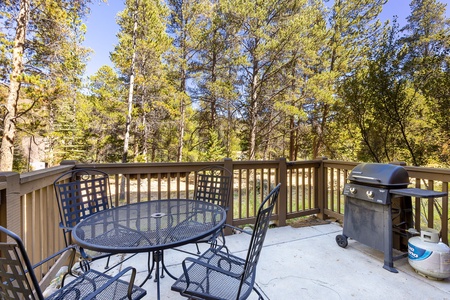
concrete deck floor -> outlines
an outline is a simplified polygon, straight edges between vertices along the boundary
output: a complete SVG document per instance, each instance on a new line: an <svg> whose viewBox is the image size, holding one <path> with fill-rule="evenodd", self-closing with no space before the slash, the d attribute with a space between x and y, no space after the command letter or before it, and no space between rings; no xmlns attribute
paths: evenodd
<svg viewBox="0 0 450 300"><path fill-rule="evenodd" d="M394 264L399 273L392 273L382 268L384 254L353 240L349 240L349 244L345 249L338 246L335 241L335 235L342 233L342 228L336 223L298 228L294 228L290 226L270 229L267 234L257 271L256 283L270 300L322 299L332 300L340 299L450 299L450 278L442 281L431 280L417 274L408 263L407 258L396 260ZM227 237L227 246L233 254L245 257L250 237L245 234L238 234ZM176 276L182 273L181 262L188 254L168 249L165 253L165 262L169 271ZM147 260L147 254L139 254L123 264L125 266L130 265L136 268L138 272L136 284L140 284L147 274L146 264ZM161 299L186 299L169 289L175 280L166 275L160 282L161 294ZM148 291L145 299L157 299L156 284L152 279L146 282L143 287ZM195 245L187 245L182 248L195 252ZM101 262L97 261L92 268L101 269ZM253 292L249 299L257 299L257 295ZM114 259L119 260L122 256L115 256Z"/></svg>

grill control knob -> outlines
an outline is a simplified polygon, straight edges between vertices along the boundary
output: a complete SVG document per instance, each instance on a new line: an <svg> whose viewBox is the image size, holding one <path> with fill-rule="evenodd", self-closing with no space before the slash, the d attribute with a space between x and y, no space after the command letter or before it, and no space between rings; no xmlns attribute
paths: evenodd
<svg viewBox="0 0 450 300"><path fill-rule="evenodd" d="M366 194L369 198L373 199L374 198L374 194L373 191L367 191Z"/></svg>
<svg viewBox="0 0 450 300"><path fill-rule="evenodd" d="M350 187L349 191L350 191L351 194L356 194L357 193L357 189L354 187Z"/></svg>

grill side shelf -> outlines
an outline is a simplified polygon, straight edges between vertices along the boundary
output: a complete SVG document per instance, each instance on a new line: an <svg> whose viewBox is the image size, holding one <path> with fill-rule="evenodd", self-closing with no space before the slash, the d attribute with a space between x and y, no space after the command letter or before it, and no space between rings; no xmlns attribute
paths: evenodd
<svg viewBox="0 0 450 300"><path fill-rule="evenodd" d="M406 196L424 198L435 198L447 196L449 194L446 192L440 192L431 190L427 190L416 188L405 188L403 189L393 189L389 190L389 193L396 195Z"/></svg>

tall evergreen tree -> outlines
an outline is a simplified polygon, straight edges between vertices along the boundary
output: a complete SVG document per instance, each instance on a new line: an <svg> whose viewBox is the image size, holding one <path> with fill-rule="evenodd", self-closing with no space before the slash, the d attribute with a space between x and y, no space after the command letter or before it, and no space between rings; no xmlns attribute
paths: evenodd
<svg viewBox="0 0 450 300"><path fill-rule="evenodd" d="M401 29L405 35L400 41L405 47L404 68L405 74L413 83L418 93L424 95L430 108L428 116L422 116L434 127L440 129L433 138L434 142L419 142L430 147L426 151L428 157L437 157L436 161L450 161L450 122L447 114L450 109L450 40L450 19L445 17L446 5L436 0L413 0L410 5L411 13L407 18L407 24Z"/></svg>
<svg viewBox="0 0 450 300"><path fill-rule="evenodd" d="M84 27L80 20L87 12L87 4L90 0L80 1L63 1L59 0L45 1L13 0L0 3L2 9L5 13L3 18L6 29L3 38L9 40L11 54L7 54L11 68L3 69L6 73L1 78L9 87L8 94L5 104L5 115L3 123L0 170L11 170L13 165L14 147L18 132L25 129L23 116L29 115L29 113L44 106L50 111L49 104L55 99L61 97L73 97L73 84L80 86L80 77L84 67L84 60L87 52L80 47L81 39L84 33ZM30 123L31 130L35 132L43 127L42 118L35 118L40 122Z"/></svg>
<svg viewBox="0 0 450 300"><path fill-rule="evenodd" d="M121 155L123 148L123 130L126 120L126 108L127 110L125 91L124 87L118 76L110 66L102 66L96 73L89 78L88 87L89 93L80 99L76 116L78 126L81 137L84 141L84 149L85 160L99 162L117 162L121 161Z"/></svg>
<svg viewBox="0 0 450 300"><path fill-rule="evenodd" d="M314 74L310 75L308 87L308 101L304 107L309 117L308 122L310 126L312 142L311 157L316 157L321 155L334 156L334 142L340 133L339 126L333 126L335 115L335 106L339 100L336 96L337 89L344 78L356 70L364 63L367 56L371 40L380 33L381 24L377 21L377 17L382 10L382 6L387 0L364 0L360 1L350 0L335 0L328 14L328 31L323 47L320 51L320 62L313 66Z"/></svg>
<svg viewBox="0 0 450 300"><path fill-rule="evenodd" d="M210 3L209 0L167 0L168 7L170 11L168 26L168 32L173 38L173 47L171 52L167 55L167 59L170 65L170 79L174 84L179 96L179 117L177 126L178 130L178 138L177 161L183 160L187 124L190 119L187 114L192 102L190 98L189 87L189 82L193 73L190 68L197 53L198 49L196 45L203 29L201 26L205 24L203 15L208 12Z"/></svg>
<svg viewBox="0 0 450 300"><path fill-rule="evenodd" d="M165 31L166 27L165 18L167 11L163 3L157 0L131 0L126 2L125 10L119 16L119 24L121 29L118 35L119 42L111 56L112 60L117 68L128 90L128 114L124 136L124 158L133 150L133 159L136 159L139 153L148 153L149 123L156 124L168 114L172 114L171 102L170 98L174 98L165 74L162 56L170 48L170 40ZM130 141L134 143L130 150L126 145L128 131ZM159 113L154 114L155 110ZM143 131L136 129L144 129Z"/></svg>
<svg viewBox="0 0 450 300"><path fill-rule="evenodd" d="M307 25L312 23L308 7L308 1L294 0L286 1L264 1L260 2L246 1L239 2L231 1L227 2L227 13L230 17L230 22L234 22L239 29L237 34L241 57L237 72L238 80L238 89L241 93L238 99L241 118L245 126L243 138L244 148L247 152L249 159L259 158L261 154L267 153L267 146L278 144L270 142L278 135L274 130L280 122L280 113L275 104L284 100L291 82L284 80L286 72L297 58L303 53L296 51L301 43L301 34Z"/></svg>
<svg viewBox="0 0 450 300"><path fill-rule="evenodd" d="M217 145L211 142L211 138L221 142L222 156L232 157L232 146L237 130L235 100L237 96L237 92L234 87L237 81L236 67L238 55L238 46L236 36L237 29L221 8L222 1L210 1L210 4L204 7L204 13L199 25L202 29L196 36L198 41L195 45L195 55L189 65L195 87L190 92L197 108L198 130L199 142L197 148L201 154L211 151L215 152L217 157Z"/></svg>
<svg viewBox="0 0 450 300"><path fill-rule="evenodd" d="M364 161L388 162L396 160L408 161L417 164L420 157L420 143L417 143L418 131L427 136L427 127L422 124L419 116L425 107L420 95L414 93L410 83L402 74L401 47L397 44L397 34L398 30L395 26L383 36L382 42L374 40L369 59L366 64L357 70L353 76L348 78L342 86L340 93L345 100L347 120L357 125L362 138L363 146L357 157ZM346 122L341 117L340 122Z"/></svg>
<svg viewBox="0 0 450 300"><path fill-rule="evenodd" d="M24 69L22 57L24 56L25 48L25 44L30 11L31 0L20 1L20 7L17 18L17 22L12 53L12 71L10 77L8 97L7 96L5 115L3 122L2 142L0 152L1 156L0 161L0 170L7 171L11 171L13 167L14 143L16 137L17 125L16 120L18 113L17 107L19 102L21 83L21 77L24 71Z"/></svg>

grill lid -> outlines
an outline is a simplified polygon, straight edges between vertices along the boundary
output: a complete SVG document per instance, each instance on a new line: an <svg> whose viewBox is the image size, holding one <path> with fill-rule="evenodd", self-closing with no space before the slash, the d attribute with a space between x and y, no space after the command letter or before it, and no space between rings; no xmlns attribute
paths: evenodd
<svg viewBox="0 0 450 300"><path fill-rule="evenodd" d="M402 167L397 165L377 163L362 163L353 168L348 178L350 182L361 184L365 184L380 187L392 187L401 188L406 187L409 183L409 176L406 170Z"/></svg>

